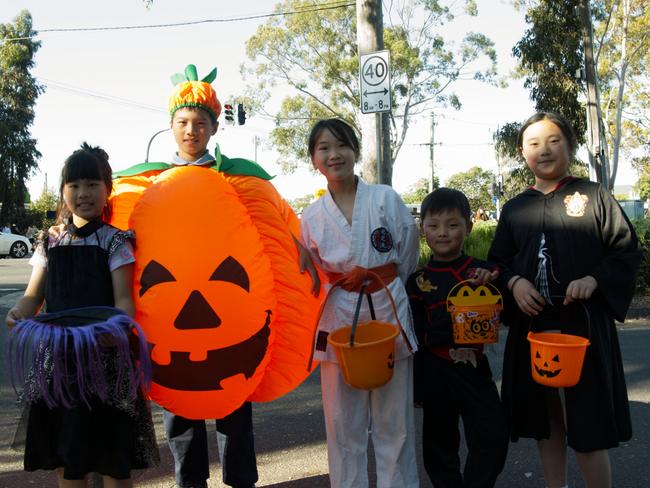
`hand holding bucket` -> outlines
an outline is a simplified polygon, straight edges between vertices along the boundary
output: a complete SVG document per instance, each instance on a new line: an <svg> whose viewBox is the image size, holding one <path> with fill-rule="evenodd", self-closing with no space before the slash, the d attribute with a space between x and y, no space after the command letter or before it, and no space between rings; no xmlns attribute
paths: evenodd
<svg viewBox="0 0 650 488"><path fill-rule="evenodd" d="M494 343L498 341L499 314L503 307L502 297L498 289L489 282L474 288L469 285L470 280L458 282L449 292L447 298L447 309L451 315L453 327L454 340L455 344L479 344Z"/></svg>
<svg viewBox="0 0 650 488"><path fill-rule="evenodd" d="M342 374L346 383L355 388L369 390L377 388L387 383L392 377L395 358L395 339L400 332L405 336L402 328L394 301L390 292L379 276L373 272L368 272L368 278L379 283L386 292L390 301L396 319L397 325L376 320L370 295L364 293L367 283L361 286L352 325L342 327L333 331L327 338L327 343L334 348ZM364 294L368 299L372 320L364 323L357 323ZM321 307L317 320L317 324L326 304L334 289L340 286L344 282L340 280L333 284Z"/></svg>

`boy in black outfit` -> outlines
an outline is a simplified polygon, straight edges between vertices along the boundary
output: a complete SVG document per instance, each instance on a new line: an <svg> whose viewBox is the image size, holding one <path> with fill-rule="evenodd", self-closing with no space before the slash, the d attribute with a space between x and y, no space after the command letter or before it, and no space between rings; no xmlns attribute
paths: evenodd
<svg viewBox="0 0 650 488"><path fill-rule="evenodd" d="M421 204L421 227L433 255L425 267L412 274L407 283L407 287L420 347L416 357L415 391L423 407L423 461L427 473L435 488L492 488L505 463L508 444L507 426L500 400L482 344L454 345L451 316L447 310L447 294L458 282L469 279L475 286L493 280L499 275L496 266L464 254L462 245L472 228L470 205L464 194L454 189L440 188L428 195ZM468 452L464 469L461 474L459 452L460 438L458 417L462 417Z"/></svg>

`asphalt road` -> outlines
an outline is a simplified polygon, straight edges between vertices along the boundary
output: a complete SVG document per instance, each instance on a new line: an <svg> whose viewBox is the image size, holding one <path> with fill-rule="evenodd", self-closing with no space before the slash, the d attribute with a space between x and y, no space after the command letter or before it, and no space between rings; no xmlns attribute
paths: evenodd
<svg viewBox="0 0 650 488"><path fill-rule="evenodd" d="M256 448L260 477L258 487L291 488L325 488L329 486L324 426L320 398L319 377L316 371L301 386L283 398L267 404L254 404ZM635 319L620 327L619 332L624 359L635 435L632 440L611 451L614 488L650 488L650 353L650 319ZM9 448L20 412L15 403L15 394L6 375L5 351L7 328L0 326L0 414L0 488L55 487L54 474L48 472L26 473L22 471L22 454ZM528 439L511 444L505 469L497 483L497 488L540 488L544 486L541 469L534 442ZM30 272L27 260L0 259L0 317L4 318L8 310L25 288ZM153 410L162 462L158 468L134 474L137 487L170 488L174 486L173 463L163 432L161 410L154 405ZM216 439L213 432L210 437L211 487L222 487ZM503 337L490 357L497 380L500 376ZM573 488L583 487L573 456L570 456L570 471L569 486ZM416 423L419 438L421 429L421 412L416 409ZM421 471L421 487L431 487L425 473Z"/></svg>

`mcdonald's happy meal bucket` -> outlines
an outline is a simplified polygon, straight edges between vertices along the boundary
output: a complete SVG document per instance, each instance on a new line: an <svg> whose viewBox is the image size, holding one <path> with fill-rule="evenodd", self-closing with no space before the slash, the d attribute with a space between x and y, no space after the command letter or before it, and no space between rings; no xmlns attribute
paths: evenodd
<svg viewBox="0 0 650 488"><path fill-rule="evenodd" d="M498 329L500 321L500 312L503 306L502 296L495 286L488 283L473 288L467 280L460 282L451 289L447 298L447 309L452 317L454 342L458 344L483 344L498 342Z"/></svg>

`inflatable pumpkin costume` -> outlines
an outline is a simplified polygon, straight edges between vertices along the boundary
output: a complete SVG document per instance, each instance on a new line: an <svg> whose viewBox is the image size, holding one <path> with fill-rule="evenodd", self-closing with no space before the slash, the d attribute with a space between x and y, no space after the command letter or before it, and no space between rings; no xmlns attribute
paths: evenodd
<svg viewBox="0 0 650 488"><path fill-rule="evenodd" d="M221 154L218 147L213 161L204 166L175 167L166 163L141 164L117 173L111 198L113 213L111 224L121 229L132 228L137 237L134 289L137 321L141 324L151 348L153 376L150 397L169 411L190 419L223 418L247 401L270 401L288 392L300 384L309 373L305 368L311 349L312 329L320 300L310 294L311 281L308 275L300 273L295 238L299 240L299 221L269 181L271 177L256 163L243 159L231 159ZM210 84L216 75L216 70L200 82L191 64L183 75L175 75L171 80L179 83L169 102L170 115L182 107L201 107L218 118L221 106ZM191 232L175 232L171 226L178 221Z"/></svg>

